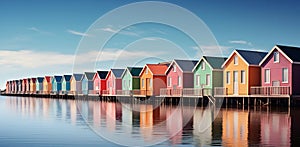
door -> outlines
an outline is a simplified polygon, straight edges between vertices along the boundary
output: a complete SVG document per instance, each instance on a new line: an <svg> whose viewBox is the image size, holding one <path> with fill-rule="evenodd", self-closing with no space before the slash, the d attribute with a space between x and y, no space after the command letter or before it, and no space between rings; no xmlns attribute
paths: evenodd
<svg viewBox="0 0 300 147"><path fill-rule="evenodd" d="M146 88L146 92L147 94L145 95L152 95L151 88L151 84L150 86L151 82L150 84L150 78L146 78L146 84L145 82Z"/></svg>
<svg viewBox="0 0 300 147"><path fill-rule="evenodd" d="M239 94L238 93L238 71L234 71L233 74L234 74L233 77L233 90L235 95Z"/></svg>
<svg viewBox="0 0 300 147"><path fill-rule="evenodd" d="M279 94L280 89L279 91L280 82L278 81L272 81L272 88L270 90L270 94L273 95L279 95L280 93Z"/></svg>

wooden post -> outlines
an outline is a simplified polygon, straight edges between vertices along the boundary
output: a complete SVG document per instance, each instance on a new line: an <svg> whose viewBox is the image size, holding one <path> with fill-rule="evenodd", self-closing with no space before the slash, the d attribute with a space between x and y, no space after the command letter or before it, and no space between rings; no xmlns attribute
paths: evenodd
<svg viewBox="0 0 300 147"><path fill-rule="evenodd" d="M291 100L289 95L288 100L288 106L289 108L291 104Z"/></svg>
<svg viewBox="0 0 300 147"><path fill-rule="evenodd" d="M256 98L254 98L254 106L256 106Z"/></svg>

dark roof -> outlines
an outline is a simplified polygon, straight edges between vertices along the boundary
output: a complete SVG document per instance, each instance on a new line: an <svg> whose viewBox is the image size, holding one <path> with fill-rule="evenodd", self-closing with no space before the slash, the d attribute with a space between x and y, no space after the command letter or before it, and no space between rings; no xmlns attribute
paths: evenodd
<svg viewBox="0 0 300 147"><path fill-rule="evenodd" d="M116 78L121 78L122 75L125 69L111 69L112 72Z"/></svg>
<svg viewBox="0 0 300 147"><path fill-rule="evenodd" d="M54 76L54 78L53 79L57 82L61 82L62 78L62 76Z"/></svg>
<svg viewBox="0 0 300 147"><path fill-rule="evenodd" d="M39 83L42 83L44 79L44 77L38 77L37 80Z"/></svg>
<svg viewBox="0 0 300 147"><path fill-rule="evenodd" d="M259 64L261 61L267 54L266 52L251 51L241 50L236 50L246 61L249 65L259 65Z"/></svg>
<svg viewBox="0 0 300 147"><path fill-rule="evenodd" d="M75 80L76 81L80 81L83 75L84 74L73 74L73 76Z"/></svg>
<svg viewBox="0 0 300 147"><path fill-rule="evenodd" d="M71 75L63 75L63 76L65 80L66 81L70 81L71 77L73 76Z"/></svg>
<svg viewBox="0 0 300 147"><path fill-rule="evenodd" d="M93 80L93 78L95 74L94 72L86 72L84 73L86 78L89 80Z"/></svg>
<svg viewBox="0 0 300 147"><path fill-rule="evenodd" d="M222 67L223 63L228 59L224 57L217 57L203 56L203 57L210 65L213 69L222 69Z"/></svg>
<svg viewBox="0 0 300 147"><path fill-rule="evenodd" d="M300 48L298 47L287 46L281 45L275 45L282 50L293 62L300 62Z"/></svg>
<svg viewBox="0 0 300 147"><path fill-rule="evenodd" d="M139 75L143 68L141 67L127 67L127 69L131 72L129 73L133 76L139 76Z"/></svg>
<svg viewBox="0 0 300 147"><path fill-rule="evenodd" d="M196 64L197 64L198 61L196 60L178 60L176 59L174 60L177 64L183 71L184 72L191 72Z"/></svg>
<svg viewBox="0 0 300 147"><path fill-rule="evenodd" d="M101 79L105 79L108 73L108 71L97 71L98 75L100 78Z"/></svg>

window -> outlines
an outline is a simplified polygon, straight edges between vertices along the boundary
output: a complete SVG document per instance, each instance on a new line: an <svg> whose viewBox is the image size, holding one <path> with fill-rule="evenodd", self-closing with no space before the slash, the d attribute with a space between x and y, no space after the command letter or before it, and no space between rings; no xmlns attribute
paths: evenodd
<svg viewBox="0 0 300 147"><path fill-rule="evenodd" d="M173 65L173 72L176 72L176 67L177 66Z"/></svg>
<svg viewBox="0 0 300 147"><path fill-rule="evenodd" d="M288 69L287 68L283 68L282 71L282 82L284 83L288 83Z"/></svg>
<svg viewBox="0 0 300 147"><path fill-rule="evenodd" d="M129 80L128 83L128 88L132 87L131 86L131 80Z"/></svg>
<svg viewBox="0 0 300 147"><path fill-rule="evenodd" d="M142 79L142 88L144 88L144 79Z"/></svg>
<svg viewBox="0 0 300 147"><path fill-rule="evenodd" d="M152 79L149 79L149 86L152 87Z"/></svg>
<svg viewBox="0 0 300 147"><path fill-rule="evenodd" d="M145 73L148 74L148 69L147 67Z"/></svg>
<svg viewBox="0 0 300 147"><path fill-rule="evenodd" d="M274 52L274 62L277 63L279 62L279 53L278 52Z"/></svg>
<svg viewBox="0 0 300 147"><path fill-rule="evenodd" d="M110 86L110 82L108 80L107 84L107 88L111 87Z"/></svg>
<svg viewBox="0 0 300 147"><path fill-rule="evenodd" d="M201 69L204 70L205 70L205 62L203 60L201 63Z"/></svg>
<svg viewBox="0 0 300 147"><path fill-rule="evenodd" d="M200 75L196 75L196 86L200 86Z"/></svg>
<svg viewBox="0 0 300 147"><path fill-rule="evenodd" d="M265 81L264 79L265 83L270 83L270 69L265 69L265 76L264 74Z"/></svg>
<svg viewBox="0 0 300 147"><path fill-rule="evenodd" d="M234 57L234 65L238 65L238 56L236 54Z"/></svg>
<svg viewBox="0 0 300 147"><path fill-rule="evenodd" d="M245 84L245 75L246 77L245 72L243 69L241 72L241 83L244 84Z"/></svg>
<svg viewBox="0 0 300 147"><path fill-rule="evenodd" d="M181 86L181 76L178 76L178 86Z"/></svg>
<svg viewBox="0 0 300 147"><path fill-rule="evenodd" d="M209 86L210 84L210 74L207 74L206 77L206 85Z"/></svg>
<svg viewBox="0 0 300 147"><path fill-rule="evenodd" d="M226 74L226 83L229 84L230 82L230 71L227 71Z"/></svg>
<svg viewBox="0 0 300 147"><path fill-rule="evenodd" d="M172 83L172 78L170 77L168 77L168 86L170 87Z"/></svg>

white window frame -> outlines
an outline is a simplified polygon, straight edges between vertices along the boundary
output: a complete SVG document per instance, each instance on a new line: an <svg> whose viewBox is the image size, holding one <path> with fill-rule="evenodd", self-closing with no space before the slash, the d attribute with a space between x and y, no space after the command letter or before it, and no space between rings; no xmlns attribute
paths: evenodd
<svg viewBox="0 0 300 147"><path fill-rule="evenodd" d="M171 87L172 83L172 77L168 77L168 87Z"/></svg>
<svg viewBox="0 0 300 147"><path fill-rule="evenodd" d="M206 86L210 86L211 80L211 75L210 74L206 74L206 79L205 83L206 81Z"/></svg>
<svg viewBox="0 0 300 147"><path fill-rule="evenodd" d="M150 78L149 81L149 85L151 88L153 83L152 82L152 78Z"/></svg>
<svg viewBox="0 0 300 147"><path fill-rule="evenodd" d="M145 74L148 74L148 68L145 69Z"/></svg>
<svg viewBox="0 0 300 147"><path fill-rule="evenodd" d="M246 74L245 70L241 70L241 83L244 84L246 83Z"/></svg>
<svg viewBox="0 0 300 147"><path fill-rule="evenodd" d="M288 75L288 68L282 68L282 83L288 83L289 80L287 79L289 78ZM285 77L284 79L284 70L286 70L286 81L284 81Z"/></svg>
<svg viewBox="0 0 300 147"><path fill-rule="evenodd" d="M173 68L173 72L176 72L176 65L174 63Z"/></svg>
<svg viewBox="0 0 300 147"><path fill-rule="evenodd" d="M226 84L230 84L230 71L226 71Z"/></svg>
<svg viewBox="0 0 300 147"><path fill-rule="evenodd" d="M196 75L196 86L200 86L200 75Z"/></svg>
<svg viewBox="0 0 300 147"><path fill-rule="evenodd" d="M204 70L205 70L205 67L206 65L204 61L202 61L201 64L201 69Z"/></svg>
<svg viewBox="0 0 300 147"><path fill-rule="evenodd" d="M178 76L178 83L177 83L180 88L182 84L182 81L181 76Z"/></svg>
<svg viewBox="0 0 300 147"><path fill-rule="evenodd" d="M146 87L145 86L145 83L143 78L142 80L142 88Z"/></svg>
<svg viewBox="0 0 300 147"><path fill-rule="evenodd" d="M131 80L129 78L128 84L128 88L131 88Z"/></svg>
<svg viewBox="0 0 300 147"><path fill-rule="evenodd" d="M269 68L267 69L265 69L264 72L264 82L270 84L271 79L270 74L271 76L270 72L271 72ZM268 70L268 75L267 73Z"/></svg>
<svg viewBox="0 0 300 147"><path fill-rule="evenodd" d="M238 56L236 54L234 57L234 65L238 65Z"/></svg>
<svg viewBox="0 0 300 147"><path fill-rule="evenodd" d="M273 53L274 63L279 63L279 59L280 61L279 57L279 53L280 52L276 51ZM276 59L277 59L277 60L276 61Z"/></svg>

